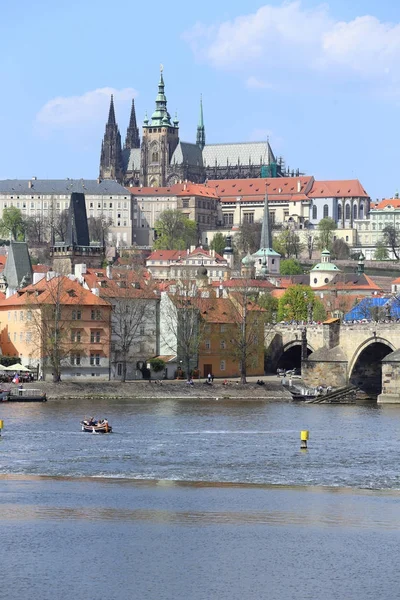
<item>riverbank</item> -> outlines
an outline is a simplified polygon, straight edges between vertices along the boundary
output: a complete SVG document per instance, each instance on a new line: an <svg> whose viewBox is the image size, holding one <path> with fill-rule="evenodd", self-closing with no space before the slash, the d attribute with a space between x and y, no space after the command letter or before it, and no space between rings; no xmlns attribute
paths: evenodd
<svg viewBox="0 0 400 600"><path fill-rule="evenodd" d="M256 384L257 378L249 378L249 382L243 385L234 380L229 380L226 386L222 380L214 380L212 385L205 384L204 380L196 381L193 386L189 385L184 381L172 380L164 380L156 383L147 381L130 381L123 383L118 381L94 382L90 381L74 382L61 382L57 384L50 382L35 382L31 384L24 384L26 388L39 388L46 392L48 400L59 399L65 400L78 398L85 399L93 398L114 400L121 399L139 399L146 400L175 398L180 399L215 399L226 400L233 399L251 401L267 401L278 400L287 401L291 398L289 393L283 389L281 381L274 376L262 377L264 385Z"/></svg>

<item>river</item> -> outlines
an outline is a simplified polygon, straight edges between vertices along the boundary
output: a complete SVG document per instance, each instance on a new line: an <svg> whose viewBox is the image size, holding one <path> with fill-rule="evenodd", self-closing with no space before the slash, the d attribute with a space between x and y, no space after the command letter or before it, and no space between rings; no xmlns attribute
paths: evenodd
<svg viewBox="0 0 400 600"><path fill-rule="evenodd" d="M400 598L398 554L400 539L400 407L311 405L279 402L157 401L84 401L33 404L1 404L0 413L5 425L0 442L0 529L3 595L18 600L91 600L99 595L115 600L141 599L190 600L290 600L294 598L374 600ZM106 436L81 433L79 422L84 415L107 416L115 431ZM309 450L301 452L299 435L302 429L310 430Z"/></svg>

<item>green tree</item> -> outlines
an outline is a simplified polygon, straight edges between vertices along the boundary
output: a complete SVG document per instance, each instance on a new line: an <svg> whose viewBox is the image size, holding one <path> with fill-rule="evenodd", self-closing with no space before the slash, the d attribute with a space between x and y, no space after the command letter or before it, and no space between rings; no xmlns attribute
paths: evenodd
<svg viewBox="0 0 400 600"><path fill-rule="evenodd" d="M192 245L196 244L198 240L198 236L196 223L177 210L166 210L160 214L159 218L155 224L156 239L154 245L154 249L173 250L184 250Z"/></svg>
<svg viewBox="0 0 400 600"><path fill-rule="evenodd" d="M278 308L278 321L301 321L324 320L326 315L325 310L321 302L316 298L313 290L309 286L295 285L287 290L283 296L279 299Z"/></svg>
<svg viewBox="0 0 400 600"><path fill-rule="evenodd" d="M293 275L302 274L303 272L301 265L298 260L290 258L285 260L281 261L280 266L280 274L283 275Z"/></svg>
<svg viewBox="0 0 400 600"><path fill-rule="evenodd" d="M265 294L261 294L256 297L252 297L252 300L257 302L258 306L265 310L264 311L265 323L270 323L268 324L276 323L277 318L278 306L278 299L273 296L269 293Z"/></svg>
<svg viewBox="0 0 400 600"><path fill-rule="evenodd" d="M376 244L374 255L374 260L380 261L387 260L389 257L388 249L382 241L378 241Z"/></svg>
<svg viewBox="0 0 400 600"><path fill-rule="evenodd" d="M241 255L244 255L248 253L253 254L260 248L261 230L262 226L260 221L257 223L243 223L240 225L238 233L235 239L238 250Z"/></svg>
<svg viewBox="0 0 400 600"><path fill-rule="evenodd" d="M224 250L226 246L226 236L224 236L221 232L217 232L214 236L212 241L210 245L210 249L215 251L218 254L222 256Z"/></svg>
<svg viewBox="0 0 400 600"><path fill-rule="evenodd" d="M392 225L386 225L382 231L384 244L389 247L392 251L396 259L399 260L400 256L399 250L400 242L400 234L398 230Z"/></svg>
<svg viewBox="0 0 400 600"><path fill-rule="evenodd" d="M273 249L277 252L283 257L291 258L293 256L297 259L304 247L304 244L302 244L298 235L291 229L283 229L278 235L274 237L273 242Z"/></svg>
<svg viewBox="0 0 400 600"><path fill-rule="evenodd" d="M3 216L0 220L0 233L3 235L10 236L14 240L23 240L25 232L26 226L22 213L18 208L12 206L3 209Z"/></svg>
<svg viewBox="0 0 400 600"><path fill-rule="evenodd" d="M330 252L332 249L333 233L337 228L336 222L330 217L322 218L318 225L318 246L320 250L328 249Z"/></svg>

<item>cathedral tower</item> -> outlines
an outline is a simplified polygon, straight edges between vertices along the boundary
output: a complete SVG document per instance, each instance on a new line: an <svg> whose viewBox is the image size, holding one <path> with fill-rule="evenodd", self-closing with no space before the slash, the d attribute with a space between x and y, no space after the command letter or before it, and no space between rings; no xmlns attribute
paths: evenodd
<svg viewBox="0 0 400 600"><path fill-rule="evenodd" d="M132 101L132 105L129 125L127 131L124 147L124 149L140 148L140 143L139 130L137 126L135 107L134 98Z"/></svg>
<svg viewBox="0 0 400 600"><path fill-rule="evenodd" d="M121 183L123 179L122 150L121 145L121 138L115 117L113 94L111 96L108 120L106 125L104 138L102 143L100 163L100 170L99 175L100 179L110 179L115 180Z"/></svg>
<svg viewBox="0 0 400 600"><path fill-rule="evenodd" d="M201 95L200 102L200 110L199 121L197 129L197 133L196 144L203 150L206 144L205 130L203 114L203 110L202 97Z"/></svg>
<svg viewBox="0 0 400 600"><path fill-rule="evenodd" d="M156 99L156 107L149 123L146 115L143 127L143 135L141 151L141 165L140 180L144 186L164 186L168 185L167 176L172 155L179 141L179 124L176 118L172 123L167 108L167 100L164 92L165 88L163 76L163 67L161 66L160 80L158 86L158 93Z"/></svg>

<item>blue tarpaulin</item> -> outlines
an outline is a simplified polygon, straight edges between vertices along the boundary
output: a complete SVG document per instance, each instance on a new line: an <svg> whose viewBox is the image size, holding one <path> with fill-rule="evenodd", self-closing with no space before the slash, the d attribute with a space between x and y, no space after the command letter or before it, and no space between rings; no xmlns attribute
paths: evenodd
<svg viewBox="0 0 400 600"><path fill-rule="evenodd" d="M345 315L344 320L345 322L351 321L372 320L400 319L400 300L396 297L389 298L375 297L369 297L362 300L350 311Z"/></svg>

